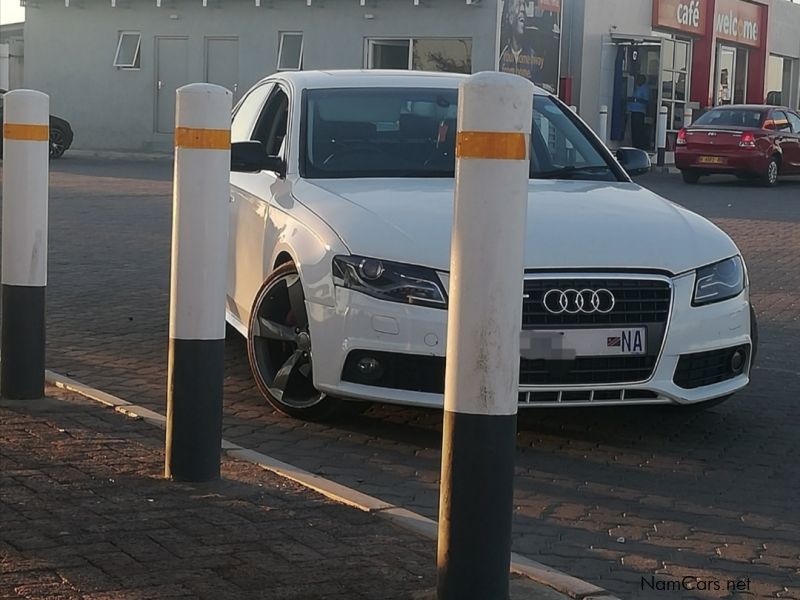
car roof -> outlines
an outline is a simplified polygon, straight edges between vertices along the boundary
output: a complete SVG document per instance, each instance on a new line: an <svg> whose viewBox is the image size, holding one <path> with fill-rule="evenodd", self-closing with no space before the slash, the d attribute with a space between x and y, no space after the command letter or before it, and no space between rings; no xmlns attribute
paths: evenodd
<svg viewBox="0 0 800 600"><path fill-rule="evenodd" d="M755 104L736 104L732 105L727 105L717 106L708 110L754 110L763 111L775 109L780 110L793 111L793 109L783 106Z"/></svg>
<svg viewBox="0 0 800 600"><path fill-rule="evenodd" d="M453 73L397 70L328 70L280 72L267 77L264 81L279 78L290 82L295 86L302 89L319 89L365 87L410 87L433 88L456 88L468 75ZM535 85L535 93L547 95L546 91Z"/></svg>

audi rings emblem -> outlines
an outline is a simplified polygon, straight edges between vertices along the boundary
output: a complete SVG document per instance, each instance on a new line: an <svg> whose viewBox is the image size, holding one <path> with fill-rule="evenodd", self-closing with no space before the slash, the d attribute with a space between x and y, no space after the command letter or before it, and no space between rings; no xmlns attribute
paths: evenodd
<svg viewBox="0 0 800 600"><path fill-rule="evenodd" d="M608 289L593 290L589 289L569 289L565 290L551 289L544 295L543 304L546 310L552 314L608 314L615 308L615 297Z"/></svg>

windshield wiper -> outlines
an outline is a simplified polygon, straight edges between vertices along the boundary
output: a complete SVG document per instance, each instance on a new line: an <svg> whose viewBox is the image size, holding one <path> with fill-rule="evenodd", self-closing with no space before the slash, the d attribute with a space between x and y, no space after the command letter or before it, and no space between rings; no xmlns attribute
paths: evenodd
<svg viewBox="0 0 800 600"><path fill-rule="evenodd" d="M530 175L535 179L571 179L576 176L589 175L611 172L607 165L587 166L581 166L569 165L560 168L541 172L534 172Z"/></svg>

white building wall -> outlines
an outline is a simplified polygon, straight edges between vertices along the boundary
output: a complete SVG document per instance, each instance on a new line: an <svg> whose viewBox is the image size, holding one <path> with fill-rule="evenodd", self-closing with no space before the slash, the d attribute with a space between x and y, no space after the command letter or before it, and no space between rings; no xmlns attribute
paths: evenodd
<svg viewBox="0 0 800 600"><path fill-rule="evenodd" d="M97 149L161 150L171 148L171 135L155 134L155 42L157 36L188 36L188 81L203 81L205 73L204 56L205 36L233 36L239 38L239 88L241 92L276 69L280 30L304 32L304 69L339 68L362 68L366 37L442 37L471 38L473 72L495 69L496 1L486 0L469 6L465 0L426 0L416 7L411 0L371 0L362 8L357 0L314 0L309 8L304 0L263 0L258 8L253 0L210 0L206 9L199 0L163 0L161 9L155 6L155 1L118 0L114 9L108 0L74 0L68 9L63 0L43 0L28 5L26 16L26 85L50 93L52 112L69 120L75 131L74 147ZM112 67L118 36L123 29L142 32L141 70L122 70Z"/></svg>
<svg viewBox="0 0 800 600"><path fill-rule="evenodd" d="M800 4L782 0L772 0L770 8L769 33L768 45L770 53L794 59L792 82L792 96L785 102L797 109L800 105Z"/></svg>

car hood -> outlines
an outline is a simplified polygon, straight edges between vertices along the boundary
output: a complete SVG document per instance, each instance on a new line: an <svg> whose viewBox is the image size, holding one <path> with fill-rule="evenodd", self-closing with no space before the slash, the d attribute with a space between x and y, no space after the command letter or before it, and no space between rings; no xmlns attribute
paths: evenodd
<svg viewBox="0 0 800 600"><path fill-rule="evenodd" d="M529 186L528 229L525 252L526 269L657 269L676 274L737 254L738 250L730 238L709 221L633 183L616 183L577 181L533 180ZM297 199L326 221L353 254L449 270L454 184L453 179L342 179L338 180L299 180L294 187ZM497 198L498 211L503 209L503 199Z"/></svg>

